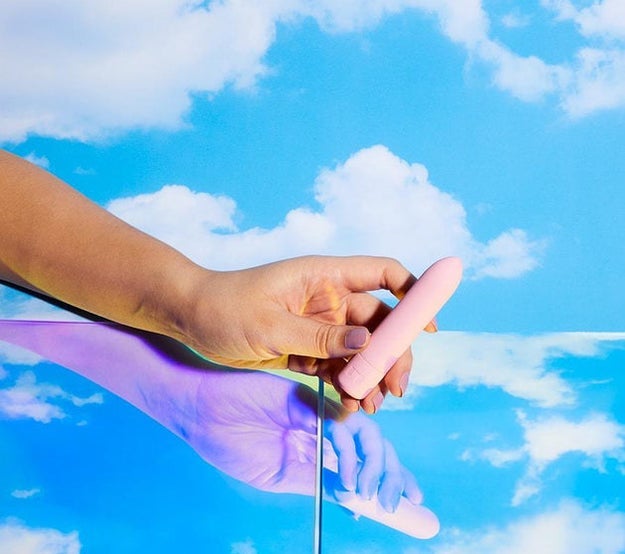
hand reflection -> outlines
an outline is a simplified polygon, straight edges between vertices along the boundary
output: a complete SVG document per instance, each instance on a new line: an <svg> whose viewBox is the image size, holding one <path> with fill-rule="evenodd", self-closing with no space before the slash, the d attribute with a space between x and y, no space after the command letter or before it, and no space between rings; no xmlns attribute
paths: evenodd
<svg viewBox="0 0 625 554"><path fill-rule="evenodd" d="M314 495L316 422L316 392L305 386L268 373L218 369L170 339L109 324L89 323L0 321L0 338L25 347L96 382L133 404L182 438L208 462L234 478L265 491ZM393 448L382 436L376 423L362 413L348 414L337 404L328 399L326 411L325 467L324 490L326 498L417 537L432 537L438 530L437 518L420 504L422 496L413 475L401 465Z"/></svg>

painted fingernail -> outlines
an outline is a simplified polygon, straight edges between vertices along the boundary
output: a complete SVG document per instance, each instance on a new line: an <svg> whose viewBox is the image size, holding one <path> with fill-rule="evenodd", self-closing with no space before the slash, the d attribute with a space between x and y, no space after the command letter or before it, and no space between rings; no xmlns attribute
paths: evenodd
<svg viewBox="0 0 625 554"><path fill-rule="evenodd" d="M383 402L384 398L384 396L382 392L378 392L374 397L372 400L372 402L374 406L374 413L378 411L380 408Z"/></svg>
<svg viewBox="0 0 625 554"><path fill-rule="evenodd" d="M368 329L361 327L349 330L345 336L345 344L346 348L356 350L362 348L366 344L369 334Z"/></svg>
<svg viewBox="0 0 625 554"><path fill-rule="evenodd" d="M405 373L401 376L400 380L400 384L401 396L403 397L405 394L408 386L409 380L409 373Z"/></svg>

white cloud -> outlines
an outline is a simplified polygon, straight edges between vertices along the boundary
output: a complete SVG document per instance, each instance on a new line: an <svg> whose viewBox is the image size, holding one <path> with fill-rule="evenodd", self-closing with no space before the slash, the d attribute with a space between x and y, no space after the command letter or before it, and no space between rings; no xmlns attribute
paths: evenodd
<svg viewBox="0 0 625 554"><path fill-rule="evenodd" d="M415 343L413 349L414 364L408 398L418 393L418 386L436 386L451 384L461 388L479 386L500 388L512 396L525 399L541 407L551 407L575 403L576 394L572 387L553 366L553 361L564 356L593 357L598 356L611 346L625 340L625 333L559 333L531 336L499 334L452 332L442 331L434 335L422 334Z"/></svg>
<svg viewBox="0 0 625 554"><path fill-rule="evenodd" d="M501 17L501 23L506 27L511 29L527 27L531 21L531 17L528 15L522 15L518 13L514 12L510 12Z"/></svg>
<svg viewBox="0 0 625 554"><path fill-rule="evenodd" d="M548 465L567 453L576 452L581 453L590 458L594 467L603 469L606 457L625 461L625 427L609 419L603 414L594 414L578 422L573 422L558 416L536 421L531 421L521 415L521 422L523 426L526 444L525 449L533 463L541 467Z"/></svg>
<svg viewBox="0 0 625 554"><path fill-rule="evenodd" d="M397 257L414 271L420 271L439 257L454 254L464 258L468 277L515 277L535 268L543 246L542 241L533 241L521 230L508 230L485 244L474 239L467 225L465 209L460 202L429 182L427 170L423 165L402 160L380 145L356 152L344 163L320 173L315 183L315 196L319 206L317 210L301 207L289 212L282 223L273 229L238 230L234 222L235 206L233 199L194 192L180 185L167 186L155 193L114 200L108 206L110 211L143 230L171 244L201 264L218 269L249 266L281 258L312 253L341 255L354 253L373 254Z"/></svg>
<svg viewBox="0 0 625 554"><path fill-rule="evenodd" d="M57 385L38 383L33 372L27 371L20 376L12 387L0 389L0 414L12 419L28 418L43 423L48 423L55 419L62 419L68 414L59 406L50 400L69 402L75 406L79 407L89 404L101 404L104 396L99 392L85 398L70 394Z"/></svg>
<svg viewBox="0 0 625 554"><path fill-rule="evenodd" d="M448 533L441 546L436 546L430 551L434 554L619 554L625 550L625 514L607 507L592 509L583 506L575 500L564 500L558 507L530 516L520 518L503 527L489 527L475 531ZM404 554L410 554L414 552L409 549Z"/></svg>
<svg viewBox="0 0 625 554"><path fill-rule="evenodd" d="M30 528L17 521L10 520L0 524L0 551L10 554L79 554L81 550L81 544L77 532L63 533L55 529L45 528Z"/></svg>
<svg viewBox="0 0 625 554"><path fill-rule="evenodd" d="M542 0L543 5L555 11L559 19L574 21L584 36L599 36L604 38L625 39L625 4L620 0L603 0L595 1L590 5L580 9L576 8L574 4L568 0Z"/></svg>
<svg viewBox="0 0 625 554"><path fill-rule="evenodd" d="M574 117L583 117L595 111L600 110L615 108L625 105L625 49L615 49L583 48L577 53L576 68L573 81L570 87L570 93L562 99L562 104L565 111Z"/></svg>
<svg viewBox="0 0 625 554"><path fill-rule="evenodd" d="M37 495L42 491L38 488L34 488L30 489L17 489L11 492L11 496L15 498L22 499L27 499Z"/></svg>
<svg viewBox="0 0 625 554"><path fill-rule="evenodd" d="M73 313L62 309L28 294L12 290L4 285L0 285L0 319L7 319L38 320L52 320L79 321L84 319ZM3 345L0 341L0 361L2 358Z"/></svg>
<svg viewBox="0 0 625 554"><path fill-rule="evenodd" d="M209 96L229 86L251 89L268 70L263 59L275 39L277 24L297 24L305 17L314 17L323 29L332 32L354 32L377 25L383 18L412 8L435 16L444 35L465 49L470 60L480 60L492 67L494 85L525 101L537 101L553 93L567 112L577 116L625 104L618 63L607 73L615 79L596 74L604 101L592 103L586 99L595 82L584 64L549 65L535 56L522 57L490 36L489 17L480 0L349 0L342 2L327 0L275 0L264 2L229 0L207 3L188 0L137 0L122 3L70 0L59 6L43 0L5 0L0 15L0 73L5 77L0 92L0 142L21 142L30 134L91 141L133 128L180 129L196 95ZM584 36L612 39L625 37L623 5L619 0L607 0L578 11L569 1L544 1L561 19L573 19ZM585 97L586 112L576 107L578 95ZM613 60L621 58L606 50L604 54ZM509 25L519 21L507 19Z"/></svg>
<svg viewBox="0 0 625 554"><path fill-rule="evenodd" d="M0 13L0 26L3 30L0 46L0 72L4 77L0 100L3 109L0 117L1 141L21 141L30 133L62 138L95 139L120 129L157 126L167 128L180 127L183 114L189 109L191 93L214 93L229 84L241 87L252 85L264 71L261 59L274 39L276 14L271 11L271 3L246 2L237 0L213 3L209 10L190 0L136 0L120 3L72 0L58 6L43 0L6 0Z"/></svg>
<svg viewBox="0 0 625 554"><path fill-rule="evenodd" d="M509 450L492 448L481 451L466 451L463 456L464 461L479 458L487 461L495 467L500 467L523 460L528 460L527 470L516 485L512 505L517 506L541 491L541 475L548 466L568 454L576 453L585 456L584 466L604 472L608 460L614 460L619 471L625 470L625 427L610 419L604 414L592 414L579 421L572 421L560 416L552 416L531 421L521 411L518 417L524 433L524 444L519 448Z"/></svg>
<svg viewBox="0 0 625 554"><path fill-rule="evenodd" d="M46 169L50 167L50 163L47 157L43 156L39 156L33 152L23 157L29 162L39 166Z"/></svg>
<svg viewBox="0 0 625 554"><path fill-rule="evenodd" d="M5 363L17 365L35 365L40 362L42 358L36 354L18 346L0 340L0 363ZM8 374L0 364L0 379L5 378Z"/></svg>
<svg viewBox="0 0 625 554"><path fill-rule="evenodd" d="M84 176L89 176L96 175L96 171L94 169L90 168L84 168L81 166L79 166L74 169L73 173L77 175Z"/></svg>
<svg viewBox="0 0 625 554"><path fill-rule="evenodd" d="M571 79L570 70L565 67L547 64L537 56L520 56L500 44L490 40L485 40L477 47L475 52L482 61L492 66L493 72L493 82L499 88L510 93L517 98L524 101L531 102L542 100L549 94L561 92Z"/></svg>
<svg viewBox="0 0 625 554"><path fill-rule="evenodd" d="M245 541L241 542L236 542L231 545L231 554L257 554L257 550L253 543L249 538Z"/></svg>

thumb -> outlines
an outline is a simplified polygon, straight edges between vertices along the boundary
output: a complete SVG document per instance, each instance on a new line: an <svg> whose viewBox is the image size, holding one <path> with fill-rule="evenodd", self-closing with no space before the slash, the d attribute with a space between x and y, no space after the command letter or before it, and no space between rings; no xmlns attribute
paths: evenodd
<svg viewBox="0 0 625 554"><path fill-rule="evenodd" d="M294 315L290 322L289 329L288 345L289 353L323 359L350 356L362 349L368 343L370 335L368 328L361 326L338 325L319 321L309 318Z"/></svg>

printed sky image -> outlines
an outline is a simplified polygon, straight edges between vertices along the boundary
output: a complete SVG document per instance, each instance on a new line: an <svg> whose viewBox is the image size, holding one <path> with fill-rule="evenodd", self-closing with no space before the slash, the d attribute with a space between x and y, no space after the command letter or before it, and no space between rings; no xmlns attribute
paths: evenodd
<svg viewBox="0 0 625 554"><path fill-rule="evenodd" d="M466 267L460 288L438 316L439 332L417 337L410 387L404 399L388 399L379 413L352 421L351 432L376 434L389 460L397 459L423 491L425 505L439 516L441 531L434 539L420 540L329 500L324 502L323 551L344 554L617 554L625 552L625 240L625 3L619 0L344 0L130 0L126 2L6 0L0 10L0 147L50 171L120 218L170 244L205 267L226 271L305 254L394 256L418 275L439 257L459 256ZM136 357L115 354L116 333L76 324L79 316L0 284L0 552L20 554L75 554L200 552L234 554L299 554L312 551L314 500L291 475L284 490L261 490L242 466L227 464L215 452L240 451L262 464L273 447L266 438L282 431L278 406L295 403L290 375L255 375L235 389L255 398L233 429L239 442L221 438L202 446L181 438L113 393L80 375L79 360L65 356L73 344L93 344L93 362L123 372L141 371L142 345ZM73 334L54 337L55 350L42 350L37 341L19 340L11 320L63 321ZM216 381L206 404L242 406L226 382ZM312 466L305 424L295 434L304 455L301 478Z"/></svg>

